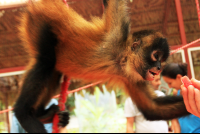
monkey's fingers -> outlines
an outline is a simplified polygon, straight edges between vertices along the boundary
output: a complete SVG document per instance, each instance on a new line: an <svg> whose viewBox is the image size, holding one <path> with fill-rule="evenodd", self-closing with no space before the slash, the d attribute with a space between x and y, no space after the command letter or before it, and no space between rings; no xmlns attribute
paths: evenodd
<svg viewBox="0 0 200 134"><path fill-rule="evenodd" d="M59 122L58 125L64 127L69 123L69 118L70 120L69 113L68 111L60 111L58 114L59 118Z"/></svg>

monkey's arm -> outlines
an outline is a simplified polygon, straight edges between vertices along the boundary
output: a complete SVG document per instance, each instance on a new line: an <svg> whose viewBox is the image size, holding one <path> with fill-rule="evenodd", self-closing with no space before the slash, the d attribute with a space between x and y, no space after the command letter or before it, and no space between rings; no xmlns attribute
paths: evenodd
<svg viewBox="0 0 200 134"><path fill-rule="evenodd" d="M140 111L142 112L146 119L151 120L166 120L173 119L179 117L184 116L189 114L186 109L184 104L183 99L181 96L173 96L159 97L155 97L153 94L153 89L151 90L148 84L148 82L144 81L140 81L133 85L129 84L126 85L129 94L132 99L136 104Z"/></svg>

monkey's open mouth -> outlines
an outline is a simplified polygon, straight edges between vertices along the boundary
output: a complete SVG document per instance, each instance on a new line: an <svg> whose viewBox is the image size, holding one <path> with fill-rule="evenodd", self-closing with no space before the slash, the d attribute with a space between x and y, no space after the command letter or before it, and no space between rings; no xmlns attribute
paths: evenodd
<svg viewBox="0 0 200 134"><path fill-rule="evenodd" d="M152 70L148 70L147 72L146 79L147 80L151 81L154 80L154 76L159 74L159 72L156 72Z"/></svg>

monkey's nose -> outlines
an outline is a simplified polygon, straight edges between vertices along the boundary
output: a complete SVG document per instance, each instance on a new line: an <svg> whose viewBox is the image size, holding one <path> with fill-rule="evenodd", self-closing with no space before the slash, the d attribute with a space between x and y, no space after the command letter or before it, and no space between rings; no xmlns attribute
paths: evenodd
<svg viewBox="0 0 200 134"><path fill-rule="evenodd" d="M158 65L157 70L161 70L161 66L160 68Z"/></svg>

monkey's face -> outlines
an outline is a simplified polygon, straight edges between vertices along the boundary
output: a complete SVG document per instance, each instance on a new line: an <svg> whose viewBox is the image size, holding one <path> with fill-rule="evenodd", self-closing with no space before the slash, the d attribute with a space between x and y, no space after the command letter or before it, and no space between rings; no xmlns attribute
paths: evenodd
<svg viewBox="0 0 200 134"><path fill-rule="evenodd" d="M132 75L137 75L133 72L135 71L145 80L154 80L154 76L159 74L161 71L161 62L165 61L168 58L169 54L169 47L166 39L161 34L157 32L150 31L144 30L146 31L141 31L133 34L132 39L129 40L128 47L129 54L127 57L127 59L126 72ZM130 71L131 67L133 71L130 72Z"/></svg>

